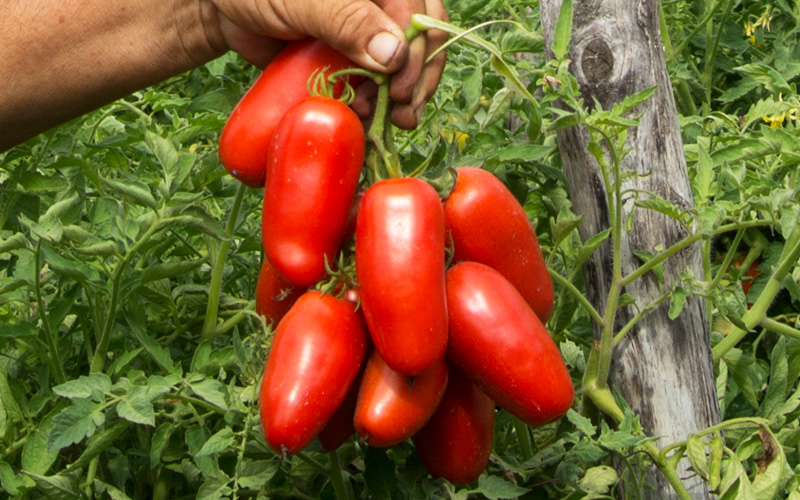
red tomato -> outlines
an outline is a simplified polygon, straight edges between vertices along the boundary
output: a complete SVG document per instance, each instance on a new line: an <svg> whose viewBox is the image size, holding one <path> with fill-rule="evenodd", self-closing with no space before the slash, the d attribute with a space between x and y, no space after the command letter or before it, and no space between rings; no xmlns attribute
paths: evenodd
<svg viewBox="0 0 800 500"><path fill-rule="evenodd" d="M272 142L262 217L262 235L265 251L273 265L291 283L301 286L309 286L326 276L325 262L333 266L344 235L364 160L365 140L363 128L357 115L343 103L331 98L317 96L308 98L289 110L279 124Z"/></svg>
<svg viewBox="0 0 800 500"><path fill-rule="evenodd" d="M426 423L437 407L444 393L448 377L448 370L445 361L441 360L427 371L413 378L404 377L393 370L385 363L377 351L374 351L367 362L364 377L360 388L354 420L356 431L372 446L387 447L401 442L410 437Z"/></svg>
<svg viewBox="0 0 800 500"><path fill-rule="evenodd" d="M299 298L277 327L267 362L260 392L260 413L264 434L269 447L278 452L292 454L300 451L316 437L342 403L361 366L366 350L367 334L363 318L353 303L314 291L310 291Z"/></svg>
<svg viewBox="0 0 800 500"><path fill-rule="evenodd" d="M553 286L535 233L524 209L502 182L490 172L474 167L457 168L458 175L456 186L444 202L446 228L452 238L454 254L453 261L473 261L485 264L497 270L515 286L544 323L549 318L554 304Z"/></svg>
<svg viewBox="0 0 800 500"><path fill-rule="evenodd" d="M257 313L276 325L296 301L304 292L303 288L296 287L287 281L276 271L267 258L264 258L256 285L255 302L255 309Z"/></svg>
<svg viewBox="0 0 800 500"><path fill-rule="evenodd" d="M419 375L429 369L443 357L447 346L447 315L445 289L444 221L441 202L435 190L422 180L411 178L383 180L373 185L364 196L357 219L356 238L356 270L362 306L369 329L376 348L388 366L405 376Z"/></svg>
<svg viewBox="0 0 800 500"><path fill-rule="evenodd" d="M358 395L366 363L362 363L362 367L353 383L351 385L344 400L320 432L318 436L321 444L326 451L330 452L336 450L356 432L354 424L354 416L358 399Z"/></svg>
<svg viewBox="0 0 800 500"><path fill-rule="evenodd" d="M307 39L290 44L272 61L235 107L221 133L218 150L221 162L229 173L247 185L259 188L265 185L267 154L274 131L281 117L293 106L308 96L307 83L313 72L327 67L326 74L354 66L351 61L322 42L311 39ZM339 84L339 93L344 85ZM355 78L350 82L356 84Z"/></svg>
<svg viewBox="0 0 800 500"><path fill-rule="evenodd" d="M446 479L455 484L463 484L475 481L486 467L490 457L493 443L495 403L457 370L451 369L449 382L443 398L434 414L423 428L413 436L412 440L424 466L433 477Z"/></svg>
<svg viewBox="0 0 800 500"><path fill-rule="evenodd" d="M463 262L449 269L447 276L447 292L450 332L447 356L452 365L461 369L483 391L500 406L530 425L542 425L556 420L565 414L572 404L574 395L572 381L558 348L537 316L510 282L494 269L480 263Z"/></svg>

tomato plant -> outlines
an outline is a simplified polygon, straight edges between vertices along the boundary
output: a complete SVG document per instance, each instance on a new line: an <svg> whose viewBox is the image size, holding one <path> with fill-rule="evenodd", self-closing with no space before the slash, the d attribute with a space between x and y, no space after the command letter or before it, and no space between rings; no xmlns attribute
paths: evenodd
<svg viewBox="0 0 800 500"><path fill-rule="evenodd" d="M460 369L500 406L530 425L542 425L556 420L565 414L573 402L574 391L570 375L555 343L537 316L512 284L498 272L482 263L463 262L451 268L447 274L447 294L450 334L447 357L452 364Z"/></svg>
<svg viewBox="0 0 800 500"><path fill-rule="evenodd" d="M330 72L352 67L354 63L322 42L312 39L290 43L264 70L261 75L242 98L227 120L219 139L219 159L229 173L250 187L261 188L265 183L267 155L274 131L283 115L293 106L309 96L308 81L314 72L324 69ZM340 83L337 89L340 93L344 85Z"/></svg>
<svg viewBox="0 0 800 500"><path fill-rule="evenodd" d="M366 351L367 335L363 320L354 303L315 291L309 291L298 300L278 325L266 365L259 400L262 425L266 441L273 450L291 454L300 451L316 437L342 403L361 366Z"/></svg>
<svg viewBox="0 0 800 500"><path fill-rule="evenodd" d="M355 260L361 300L369 330L377 350L390 368L406 376L417 375L427 370L443 357L447 344L447 308L445 294L444 218L440 200L435 190L424 181L413 178L400 178L380 181L369 188L363 198L357 220Z"/></svg>
<svg viewBox="0 0 800 500"><path fill-rule="evenodd" d="M448 370L445 361L441 360L425 372L411 378L400 375L387 365L377 351L373 351L367 363L360 389L354 419L356 431L371 446L386 447L396 444L410 437L424 425L434 412L444 393L448 378Z"/></svg>
<svg viewBox="0 0 800 500"><path fill-rule="evenodd" d="M364 131L359 119L353 111L340 101L327 97L318 96L307 98L288 111L279 124L271 146L262 217L262 235L265 252L279 273L296 285L311 286L326 275L326 262L332 265L341 244L349 218L363 163L365 146Z"/></svg>
<svg viewBox="0 0 800 500"><path fill-rule="evenodd" d="M423 428L414 435L412 439L418 454L424 466L433 477L444 478L455 484L463 484L475 481L485 469L489 461L493 445L495 408L494 402L458 370L451 369L449 381L443 397L436 411Z"/></svg>
<svg viewBox="0 0 800 500"><path fill-rule="evenodd" d="M515 286L543 322L549 318L554 304L553 285L534 230L523 207L504 184L490 172L474 167L457 168L457 179L455 187L444 201L444 209L446 228L452 241L454 262L463 261L473 261L485 264L497 270Z"/></svg>

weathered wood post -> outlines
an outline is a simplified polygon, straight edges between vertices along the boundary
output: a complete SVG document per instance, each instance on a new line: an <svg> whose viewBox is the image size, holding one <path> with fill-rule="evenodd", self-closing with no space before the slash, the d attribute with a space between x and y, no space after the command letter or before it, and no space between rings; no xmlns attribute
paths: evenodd
<svg viewBox="0 0 800 500"><path fill-rule="evenodd" d="M656 85L659 90L636 111L643 113L638 128L629 130L627 147L632 149L622 163L622 171L633 171L649 175L636 176L625 182L623 189L637 189L653 192L681 207L690 208L693 203L674 100L663 54L659 25L659 0L574 0L571 70L580 84L586 103L592 103L594 98L606 109L631 94ZM648 435L660 437L659 447L687 438L688 434L719 422L719 413L704 300L690 297L680 316L673 321L668 318L668 304L663 304L644 318L615 351L612 383L639 416ZM587 149L588 135L585 130L574 127L558 132L558 140L574 211L584 216L580 232L584 240L609 226L607 199L600 168ZM622 239L623 276L639 266L633 250L653 250L657 245L669 246L687 235L677 222L656 212L634 207L633 203L625 203L622 220L635 210L632 230L624 232ZM587 296L598 310L603 311L612 275L612 252L608 241L584 267ZM695 245L668 259L663 266L667 284L678 279L678 273L688 268L697 276L703 276L700 248ZM642 306L661 295L656 278L650 273L624 289ZM541 9L545 46L551 48L561 0L541 0ZM651 470L646 479L656 489L644 491L642 498L663 500L677 497L658 470ZM685 483L694 499L709 498L704 482L690 477ZM625 324L635 313L629 306L618 311L617 326ZM683 478L692 474L679 472Z"/></svg>

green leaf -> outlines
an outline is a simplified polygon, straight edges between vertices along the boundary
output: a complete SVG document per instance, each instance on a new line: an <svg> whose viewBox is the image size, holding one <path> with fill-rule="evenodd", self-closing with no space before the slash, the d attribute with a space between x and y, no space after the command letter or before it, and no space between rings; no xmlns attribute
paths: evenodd
<svg viewBox="0 0 800 500"><path fill-rule="evenodd" d="M670 309L669 307L668 315L669 319L673 320L677 318L680 314L684 307L686 303L686 293L680 286L672 291L671 296Z"/></svg>
<svg viewBox="0 0 800 500"><path fill-rule="evenodd" d="M583 477L579 480L579 486L585 493L600 494L604 494L609 493L613 486L619 482L619 477L613 467L604 466L596 466L586 470Z"/></svg>
<svg viewBox="0 0 800 500"><path fill-rule="evenodd" d="M520 164L540 161L544 160L555 151L552 145L540 145L527 143L511 144L499 150L497 157L498 162Z"/></svg>
<svg viewBox="0 0 800 500"><path fill-rule="evenodd" d="M58 414L58 410L54 409L39 421L37 428L30 434L22 450L21 459L21 469L37 474L46 474L60 454L57 450L49 451L47 446L49 434L54 426L55 421L54 417Z"/></svg>
<svg viewBox="0 0 800 500"><path fill-rule="evenodd" d="M196 500L218 500L229 496L233 491L228 485L230 479L226 477L212 477L204 480L197 493Z"/></svg>
<svg viewBox="0 0 800 500"><path fill-rule="evenodd" d="M176 429L176 425L172 422L164 422L153 432L150 445L150 464L151 468L157 467L161 460L164 451L167 447L169 443L169 439Z"/></svg>
<svg viewBox="0 0 800 500"><path fill-rule="evenodd" d="M106 493L111 500L131 500L129 496L117 488L100 480L95 478L93 484L96 491L100 493Z"/></svg>
<svg viewBox="0 0 800 500"><path fill-rule="evenodd" d="M759 406L753 382L750 373L754 364L752 357L745 355L740 349L734 348L726 353L723 357L723 361L728 367L729 372L733 378L746 400L755 408Z"/></svg>
<svg viewBox="0 0 800 500"><path fill-rule="evenodd" d="M509 499L517 498L529 492L528 488L518 486L498 476L488 475L483 474L478 481L478 487L474 492L480 493L490 500Z"/></svg>
<svg viewBox="0 0 800 500"><path fill-rule="evenodd" d="M197 457L207 456L224 452L235 447L235 436L231 428L225 427L213 435L204 443L202 447L195 455Z"/></svg>
<svg viewBox="0 0 800 500"><path fill-rule="evenodd" d="M554 38L552 47L553 57L557 60L563 60L567 57L570 48L573 22L573 7L572 0L563 0L560 8L556 26L554 32Z"/></svg>
<svg viewBox="0 0 800 500"><path fill-rule="evenodd" d="M0 461L0 487L13 497L18 497L21 493L18 488L21 486L20 481L11 466L7 463L3 461Z"/></svg>
<svg viewBox="0 0 800 500"><path fill-rule="evenodd" d="M611 233L611 229L609 228L596 234L587 241L578 251L575 256L575 266L579 267L607 240Z"/></svg>
<svg viewBox="0 0 800 500"><path fill-rule="evenodd" d="M698 161L696 165L696 173L694 179L694 184L696 195L696 206L704 206L711 197L712 189L712 184L714 179L713 164L711 157L705 148L699 144L698 157Z"/></svg>
<svg viewBox="0 0 800 500"><path fill-rule="evenodd" d="M43 476L27 471L22 472L33 479L38 489L42 491L48 498L63 499L76 499L83 498L83 493L80 488L80 480L81 476L80 472L60 474L49 476Z"/></svg>
<svg viewBox="0 0 800 500"><path fill-rule="evenodd" d="M122 418L134 423L151 426L155 426L155 415L151 397L148 393L148 388L140 386L133 386L123 398L118 403L116 409L118 415Z"/></svg>
<svg viewBox="0 0 800 500"><path fill-rule="evenodd" d="M209 402L225 410L228 410L227 397L227 391L225 386L217 380L207 378L203 378L195 382L189 382L189 386L196 395Z"/></svg>
<svg viewBox="0 0 800 500"><path fill-rule="evenodd" d="M570 407L566 415L567 419L581 432L585 435L590 437L595 435L597 431L596 427L593 424L590 419L581 415L576 411Z"/></svg>
<svg viewBox="0 0 800 500"><path fill-rule="evenodd" d="M776 343L772 351L770 358L770 376L768 385L759 412L764 418L771 419L777 416L778 411L783 405L790 388L787 383L788 371L788 361L786 353L786 338L781 336Z"/></svg>
<svg viewBox="0 0 800 500"><path fill-rule="evenodd" d="M249 459L245 459L238 463L238 483L240 487L247 489L259 490L264 487L280 469L280 463L277 461L270 461L262 460L256 461Z"/></svg>
<svg viewBox="0 0 800 500"><path fill-rule="evenodd" d="M22 411L10 387L6 368L0 363L0 412L6 415L5 419L0 418L0 437L5 434L5 425L1 422L7 418L10 422L22 422L24 418Z"/></svg>
<svg viewBox="0 0 800 500"><path fill-rule="evenodd" d="M56 386L52 389L54 393L60 396L72 399L78 398L87 399L92 397L110 392L112 385L111 379L103 373L94 373L88 376L83 375L78 378Z"/></svg>
<svg viewBox="0 0 800 500"><path fill-rule="evenodd" d="M715 166L723 163L736 162L741 162L753 159L761 158L768 155L780 153L781 149L782 143L779 139L768 139L763 137L758 139L746 138L738 141L733 144L712 153L711 156Z"/></svg>
<svg viewBox="0 0 800 500"><path fill-rule="evenodd" d="M113 445L117 440L130 426L129 422L122 420L118 420L113 426L106 427L99 431L87 441L86 447L81 454L79 458L65 469L68 472L74 471L87 465L104 451Z"/></svg>
<svg viewBox="0 0 800 500"><path fill-rule="evenodd" d="M642 90L631 95L625 97L621 103L615 103L612 109L614 115L624 115L646 101L655 93L658 88L656 85Z"/></svg>
<svg viewBox="0 0 800 500"><path fill-rule="evenodd" d="M758 470L755 477L752 482L753 490L755 491L757 500L770 500L776 498L781 485L783 484L783 476L786 465L786 458L783 448L779 442L768 428L762 427L760 431L760 435L765 453L761 458L756 460L758 466Z"/></svg>
<svg viewBox="0 0 800 500"><path fill-rule="evenodd" d="M147 266L142 272L141 277L141 281L143 285L161 279L167 279L188 274L198 268L206 262L205 258L201 259L172 262L156 263Z"/></svg>
<svg viewBox="0 0 800 500"><path fill-rule="evenodd" d="M131 200L140 205L153 209L157 208L157 203L150 190L146 184L132 179L125 179L124 181L102 178L105 185L117 194L121 195Z"/></svg>
<svg viewBox="0 0 800 500"><path fill-rule="evenodd" d="M15 250L31 248L26 236L22 233L13 233L10 237L0 240L0 253L11 252Z"/></svg>
<svg viewBox="0 0 800 500"><path fill-rule="evenodd" d="M705 444L699 436L693 434L688 437L686 451L693 470L702 478L708 480L709 474L708 459L706 453Z"/></svg>
<svg viewBox="0 0 800 500"><path fill-rule="evenodd" d="M95 432L98 426L102 424L104 417L102 413L95 413L99 406L94 405L87 399L74 399L72 405L66 408L54 417L54 424L47 439L47 448L49 452L58 450L92 436Z"/></svg>

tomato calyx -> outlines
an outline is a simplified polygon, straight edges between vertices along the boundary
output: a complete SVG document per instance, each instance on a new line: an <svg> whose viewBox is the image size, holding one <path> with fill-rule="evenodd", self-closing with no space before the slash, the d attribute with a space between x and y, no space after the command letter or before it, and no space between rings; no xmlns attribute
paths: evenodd
<svg viewBox="0 0 800 500"><path fill-rule="evenodd" d="M355 265L352 259L346 259L344 253L340 253L337 266L332 268L326 257L325 262L325 268L328 275L328 278L319 282L315 288L324 294L332 295L336 298L344 298L356 304L356 309L360 308L360 300L358 292L358 285L355 272Z"/></svg>

